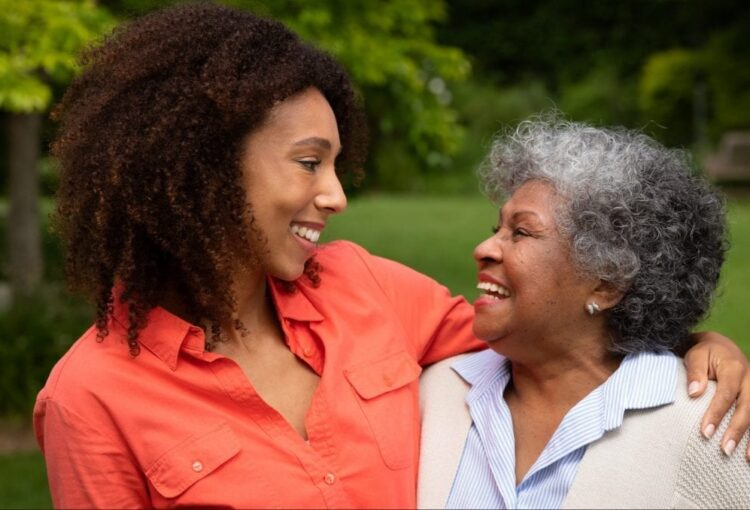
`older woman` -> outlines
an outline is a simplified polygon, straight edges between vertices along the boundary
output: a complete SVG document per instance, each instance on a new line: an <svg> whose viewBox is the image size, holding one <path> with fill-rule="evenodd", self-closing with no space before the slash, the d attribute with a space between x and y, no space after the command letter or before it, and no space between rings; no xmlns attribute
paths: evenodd
<svg viewBox="0 0 750 510"><path fill-rule="evenodd" d="M680 359L668 351L679 351L692 327L707 313L725 255L726 233L722 198L692 171L683 153L667 149L642 134L542 118L522 123L516 132L496 141L483 176L491 195L509 194L493 234L475 249L481 295L475 302L474 333L489 344L489 350L440 363L426 372L422 383L423 427L418 506L431 508L688 507L747 507L750 503L750 467L742 456L729 456L738 447L745 449L748 438L725 440L722 455L713 449L727 422L698 428L707 399L690 400L679 390L687 378Z"/></svg>

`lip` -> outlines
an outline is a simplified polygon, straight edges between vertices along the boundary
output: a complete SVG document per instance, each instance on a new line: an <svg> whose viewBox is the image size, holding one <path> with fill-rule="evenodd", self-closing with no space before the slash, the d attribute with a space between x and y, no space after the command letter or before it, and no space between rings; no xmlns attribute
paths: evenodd
<svg viewBox="0 0 750 510"><path fill-rule="evenodd" d="M325 229L325 224L318 222L296 221L292 221L289 225L297 225L301 227L311 228L315 230L321 231Z"/></svg>
<svg viewBox="0 0 750 510"><path fill-rule="evenodd" d="M496 299L486 295L482 294L474 301L473 305L476 310L487 307L490 307L502 305L509 298Z"/></svg>
<svg viewBox="0 0 750 510"><path fill-rule="evenodd" d="M488 273L484 272L480 272L478 275L478 282L487 282L496 284L505 288L509 288L509 286L505 283L499 279L494 277Z"/></svg>

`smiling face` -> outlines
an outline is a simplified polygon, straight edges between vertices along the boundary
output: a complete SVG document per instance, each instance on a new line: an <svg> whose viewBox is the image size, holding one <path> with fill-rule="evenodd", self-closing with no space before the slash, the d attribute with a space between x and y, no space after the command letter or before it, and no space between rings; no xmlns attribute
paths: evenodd
<svg viewBox="0 0 750 510"><path fill-rule="evenodd" d="M248 201L251 205L254 219L254 227L262 232L265 242L262 248L261 261L266 272L275 277L288 281L298 278L303 272L305 263L314 253L318 239L330 215L345 210L347 200L335 171L335 160L341 148L336 118L328 102L318 90L310 88L275 105L264 124L248 136L241 164Z"/></svg>
<svg viewBox="0 0 750 510"><path fill-rule="evenodd" d="M475 248L474 256L478 264L478 287L482 293L475 303L474 333L487 342L513 338L527 340L554 340L562 333L569 334L586 321L584 307L597 285L597 281L579 276L570 258L568 243L559 233L555 220L555 211L561 199L548 184L538 181L530 181L519 187L501 210L497 232ZM515 345L528 346L528 342Z"/></svg>

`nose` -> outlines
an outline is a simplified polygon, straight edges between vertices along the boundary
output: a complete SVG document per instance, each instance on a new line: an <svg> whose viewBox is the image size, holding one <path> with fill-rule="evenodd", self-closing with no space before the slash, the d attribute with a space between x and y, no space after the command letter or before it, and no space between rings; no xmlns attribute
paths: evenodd
<svg viewBox="0 0 750 510"><path fill-rule="evenodd" d="M347 208L347 199L340 181L334 169L330 169L325 174L320 191L315 198L315 204L317 208L325 210L330 214L334 214L342 212Z"/></svg>
<svg viewBox="0 0 750 510"><path fill-rule="evenodd" d="M486 239L476 246L473 253L474 258L480 267L489 264L502 262L502 249L501 249L499 236L496 234Z"/></svg>

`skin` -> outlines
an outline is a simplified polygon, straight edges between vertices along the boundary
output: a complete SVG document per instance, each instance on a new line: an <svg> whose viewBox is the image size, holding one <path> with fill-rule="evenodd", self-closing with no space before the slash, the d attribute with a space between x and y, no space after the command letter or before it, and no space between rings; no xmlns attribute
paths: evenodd
<svg viewBox="0 0 750 510"><path fill-rule="evenodd" d="M252 206L255 224L262 237L261 269L254 273L234 280L243 283L234 287L235 294L238 298L238 317L250 333L242 336L230 325L222 326L231 341L218 344L216 350L237 362L262 398L291 424L300 435L306 438L304 419L319 381L319 375L287 348L275 309L266 288L266 276L270 275L283 280L291 281L302 276L306 260L313 255L315 244L294 234L291 229L293 225L323 229L329 216L344 211L347 203L342 187L336 175L334 163L341 147L336 119L326 99L315 89L309 89L274 106L263 126L248 136L241 165L248 202Z"/></svg>

